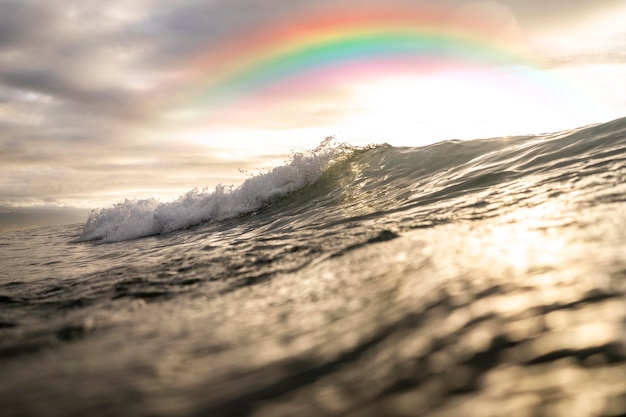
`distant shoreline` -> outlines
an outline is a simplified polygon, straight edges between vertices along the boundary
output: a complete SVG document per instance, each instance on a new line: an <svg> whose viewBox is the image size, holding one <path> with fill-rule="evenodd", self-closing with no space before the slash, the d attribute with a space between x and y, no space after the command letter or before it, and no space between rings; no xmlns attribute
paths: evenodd
<svg viewBox="0 0 626 417"><path fill-rule="evenodd" d="M0 232L5 232L34 229L40 227L64 225L68 224L83 223L85 222L91 210L82 208L41 208L19 207L0 207Z"/></svg>

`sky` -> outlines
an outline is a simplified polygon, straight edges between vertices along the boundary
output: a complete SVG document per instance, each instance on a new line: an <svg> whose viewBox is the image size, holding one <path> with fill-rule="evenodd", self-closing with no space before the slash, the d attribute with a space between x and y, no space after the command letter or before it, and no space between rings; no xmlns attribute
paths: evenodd
<svg viewBox="0 0 626 417"><path fill-rule="evenodd" d="M169 3L158 0L0 0L0 213L63 208L92 209L132 198L156 197L166 202L191 189L241 183L251 173L281 164L294 152L312 148L327 136L356 145L387 143L397 146L420 146L446 139L465 139L557 131L626 116L626 27L626 3L622 0L423 0L345 1L315 0L183 0Z"/></svg>

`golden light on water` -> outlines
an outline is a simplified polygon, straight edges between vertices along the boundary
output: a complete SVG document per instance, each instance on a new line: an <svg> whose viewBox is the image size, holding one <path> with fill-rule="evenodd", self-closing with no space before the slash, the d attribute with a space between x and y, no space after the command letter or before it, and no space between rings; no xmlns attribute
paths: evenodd
<svg viewBox="0 0 626 417"><path fill-rule="evenodd" d="M557 201L553 202L549 201L534 207L518 209L506 216L497 223L489 226L483 238L491 242L480 246L484 248L485 264L500 265L510 268L512 273L516 275L530 272L531 267L536 273L550 270L552 265L561 265L569 254L568 249L570 245L568 237L550 228L550 218L559 218L564 209L563 203Z"/></svg>

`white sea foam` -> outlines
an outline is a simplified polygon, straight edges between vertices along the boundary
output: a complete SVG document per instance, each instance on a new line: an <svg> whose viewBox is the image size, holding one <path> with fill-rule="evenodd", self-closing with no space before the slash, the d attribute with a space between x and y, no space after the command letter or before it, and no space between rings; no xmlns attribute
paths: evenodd
<svg viewBox="0 0 626 417"><path fill-rule="evenodd" d="M196 188L181 196L175 201L162 203L152 198L137 200L126 200L111 207L95 210L90 214L81 234L80 240L100 240L106 242L120 241L183 229L209 220L222 220L253 212L275 200L314 182L321 176L331 161L346 152L350 147L332 144L332 138L327 138L320 146L310 152L294 154L289 162L270 171L249 178L237 188L219 185L213 190Z"/></svg>

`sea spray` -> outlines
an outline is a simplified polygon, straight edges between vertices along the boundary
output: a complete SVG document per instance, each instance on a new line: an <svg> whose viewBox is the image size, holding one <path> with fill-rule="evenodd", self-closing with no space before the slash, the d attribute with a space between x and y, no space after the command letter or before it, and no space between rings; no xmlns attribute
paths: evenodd
<svg viewBox="0 0 626 417"><path fill-rule="evenodd" d="M336 143L333 137L328 137L314 149L306 152L294 153L289 161L282 165L249 178L238 187L219 185L213 190L195 188L171 202L160 202L154 198L142 199L128 199L109 208L103 208L92 211L80 235L80 241L98 240L105 242L114 242L174 231L212 220L223 220L254 212L280 198L316 181L325 171L331 163L357 149L349 145Z"/></svg>

